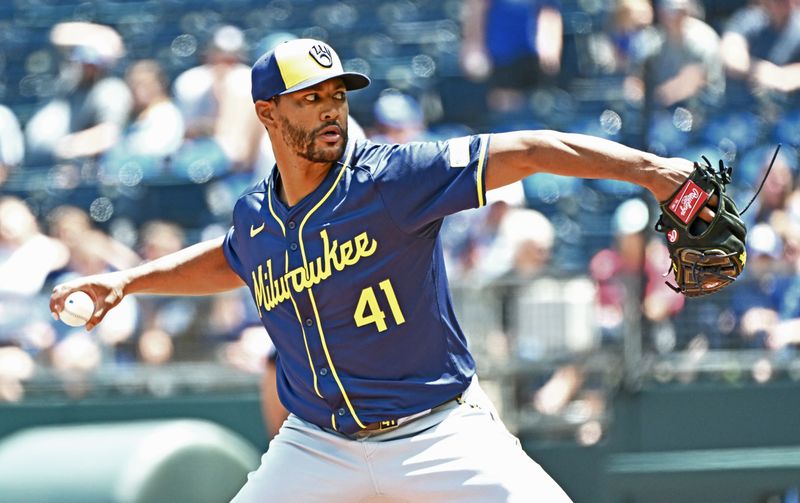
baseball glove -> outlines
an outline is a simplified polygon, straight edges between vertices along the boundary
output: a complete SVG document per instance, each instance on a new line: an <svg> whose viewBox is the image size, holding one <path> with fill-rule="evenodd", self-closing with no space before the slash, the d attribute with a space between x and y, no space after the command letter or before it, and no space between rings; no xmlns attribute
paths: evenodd
<svg viewBox="0 0 800 503"><path fill-rule="evenodd" d="M668 284L672 289L689 297L694 297L717 292L734 281L742 273L746 260L745 240L746 236L746 227L734 202L726 193L726 187L731 181L732 168L727 166L720 159L717 171L706 157L702 157L704 164L694 162L694 171L680 188L669 198L660 204L661 214L655 226L656 230L665 234L676 285ZM700 219L700 211L706 206L715 214L710 222Z"/></svg>

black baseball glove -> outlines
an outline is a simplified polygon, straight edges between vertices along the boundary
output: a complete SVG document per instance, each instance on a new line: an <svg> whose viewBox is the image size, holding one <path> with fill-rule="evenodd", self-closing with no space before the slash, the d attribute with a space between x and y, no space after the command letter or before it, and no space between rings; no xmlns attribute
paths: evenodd
<svg viewBox="0 0 800 503"><path fill-rule="evenodd" d="M734 202L726 193L726 187L731 181L732 169L721 160L716 171L706 157L702 157L704 164L694 162L694 171L680 188L669 198L660 204L662 212L655 226L656 230L665 234L670 255L676 285L666 283L677 292L692 297L713 293L732 283L742 273L746 260L745 240L746 236L746 227ZM713 213L713 218L709 223L700 218L700 211L707 206Z"/></svg>

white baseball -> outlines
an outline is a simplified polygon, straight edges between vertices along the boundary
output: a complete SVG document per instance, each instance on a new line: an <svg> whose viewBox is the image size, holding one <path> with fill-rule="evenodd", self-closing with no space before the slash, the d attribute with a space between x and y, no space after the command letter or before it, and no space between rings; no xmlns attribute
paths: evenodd
<svg viewBox="0 0 800 503"><path fill-rule="evenodd" d="M94 303L91 297L83 291L77 291L70 294L65 300L64 307L59 314L59 319L66 324L70 326L77 327L85 325L94 312Z"/></svg>

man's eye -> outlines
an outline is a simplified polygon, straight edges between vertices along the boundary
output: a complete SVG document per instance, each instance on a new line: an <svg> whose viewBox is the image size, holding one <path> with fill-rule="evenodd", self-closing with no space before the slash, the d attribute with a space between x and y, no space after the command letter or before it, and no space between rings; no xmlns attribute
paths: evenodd
<svg viewBox="0 0 800 503"><path fill-rule="evenodd" d="M313 102L317 100L317 95L315 94L309 94L304 96L304 99L309 102Z"/></svg>
<svg viewBox="0 0 800 503"><path fill-rule="evenodd" d="M345 93L343 92L338 92L334 94L334 98L337 100L344 100L345 98Z"/></svg>

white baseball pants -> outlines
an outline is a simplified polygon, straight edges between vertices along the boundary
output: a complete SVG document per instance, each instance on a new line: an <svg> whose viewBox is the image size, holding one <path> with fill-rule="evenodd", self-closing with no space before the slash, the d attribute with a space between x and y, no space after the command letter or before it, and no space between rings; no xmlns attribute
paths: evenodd
<svg viewBox="0 0 800 503"><path fill-rule="evenodd" d="M247 482L233 499L233 503L268 503L273 502L320 503L571 503L570 497L521 449L518 439L509 433L475 378L463 396L462 403L453 402L428 415L392 430L350 437L326 430L291 415L271 442L259 468L249 474Z"/></svg>

